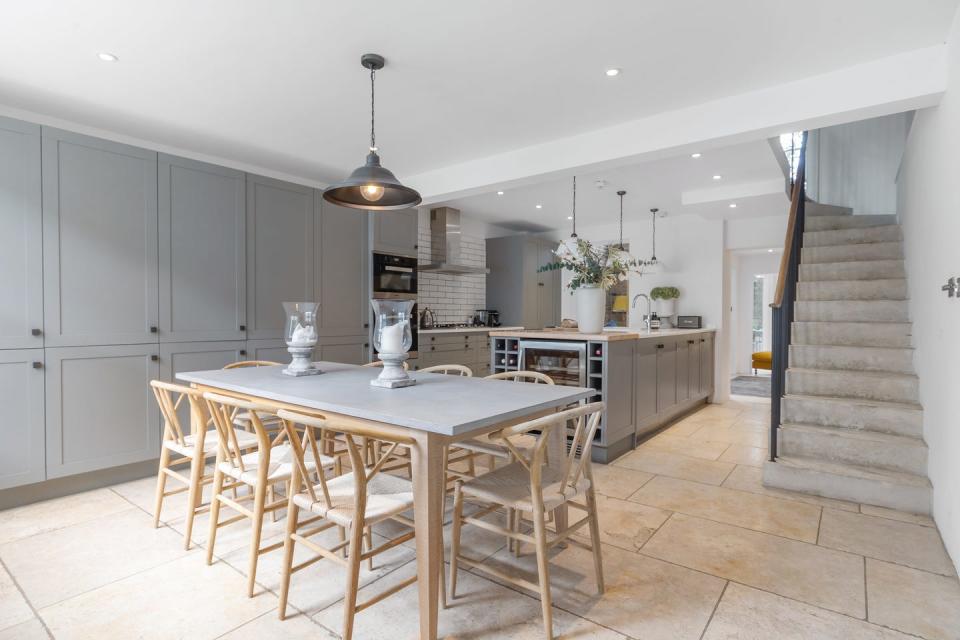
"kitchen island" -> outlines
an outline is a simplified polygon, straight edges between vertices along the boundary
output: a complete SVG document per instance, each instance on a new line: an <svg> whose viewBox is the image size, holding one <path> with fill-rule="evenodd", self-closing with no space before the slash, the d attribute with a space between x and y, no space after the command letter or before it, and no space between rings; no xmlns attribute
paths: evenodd
<svg viewBox="0 0 960 640"><path fill-rule="evenodd" d="M709 402L714 390L715 328L698 329L667 329L647 331L611 330L588 334L572 329L521 330L496 330L490 332L490 367L492 372L519 370L538 370L551 376L557 383L596 388L607 405L593 449L592 458L598 462L609 462L632 449L648 435L701 404Z"/></svg>

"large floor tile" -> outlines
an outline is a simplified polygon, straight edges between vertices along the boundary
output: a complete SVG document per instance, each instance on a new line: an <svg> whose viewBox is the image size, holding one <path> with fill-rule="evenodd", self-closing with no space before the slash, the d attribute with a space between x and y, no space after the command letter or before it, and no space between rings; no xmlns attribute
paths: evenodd
<svg viewBox="0 0 960 640"><path fill-rule="evenodd" d="M738 465L723 482L722 486L733 489L816 505L845 511L858 512L861 507L856 503L843 501L774 488L764 487L762 480L762 469L743 465Z"/></svg>
<svg viewBox="0 0 960 640"><path fill-rule="evenodd" d="M0 630L18 625L34 617L33 611L27 603L11 577L4 568L0 565Z"/></svg>
<svg viewBox="0 0 960 640"><path fill-rule="evenodd" d="M719 461L728 462L761 468L769 456L768 449L741 444L731 444L724 453L720 456Z"/></svg>
<svg viewBox="0 0 960 640"><path fill-rule="evenodd" d="M601 542L630 551L638 550L670 516L670 512L643 504L599 495L598 500L598 514ZM585 526L577 532L577 537L585 541L589 539L589 528ZM574 512L576 518L580 517L579 512Z"/></svg>
<svg viewBox="0 0 960 640"><path fill-rule="evenodd" d="M938 575L867 558L866 568L868 608L868 617L871 621L932 640L955 640L960 637L960 585L956 578Z"/></svg>
<svg viewBox="0 0 960 640"><path fill-rule="evenodd" d="M702 640L908 640L905 635L833 612L730 582Z"/></svg>
<svg viewBox="0 0 960 640"><path fill-rule="evenodd" d="M849 615L861 618L865 617L863 559L858 556L780 537L676 513L645 545L641 553Z"/></svg>
<svg viewBox="0 0 960 640"><path fill-rule="evenodd" d="M152 516L155 508L156 487L157 481L155 475L112 486L111 489L125 499ZM161 513L161 522L167 523L185 519L187 511L188 492L184 492L166 497L163 502ZM175 480L167 478L166 491L178 489L185 486ZM202 501L208 503L212 486L208 484L204 486ZM179 470L183 474L189 475L189 469Z"/></svg>
<svg viewBox="0 0 960 640"><path fill-rule="evenodd" d="M861 513L867 515L891 519L929 527L936 527L935 523L933 519L926 515L910 513L866 504L861 504L860 509Z"/></svg>
<svg viewBox="0 0 960 640"><path fill-rule="evenodd" d="M686 417L663 430L662 433L677 436L685 437L690 435L704 426L704 423L691 417Z"/></svg>
<svg viewBox="0 0 960 640"><path fill-rule="evenodd" d="M736 490L666 477L656 477L631 496L630 500L662 509L683 513L808 542L816 543L821 508L819 507Z"/></svg>
<svg viewBox="0 0 960 640"><path fill-rule="evenodd" d="M109 489L98 489L73 495L0 511L0 544L93 519L132 509L132 505Z"/></svg>
<svg viewBox="0 0 960 640"><path fill-rule="evenodd" d="M954 567L944 548L936 529L877 517L825 509L821 525L819 542L821 546L837 549L949 576L955 576Z"/></svg>
<svg viewBox="0 0 960 640"><path fill-rule="evenodd" d="M720 485L735 467L732 463L710 461L691 458L691 457L665 451L646 448L640 448L618 459L614 465L658 475L662 475L716 485Z"/></svg>
<svg viewBox="0 0 960 640"><path fill-rule="evenodd" d="M624 499L637 490L653 477L653 474L631 469L625 467L605 464L593 464L592 469L597 492L610 497Z"/></svg>
<svg viewBox="0 0 960 640"><path fill-rule="evenodd" d="M49 640L50 637L40 620L35 617L30 620L6 629L0 630L0 640Z"/></svg>
<svg viewBox="0 0 960 640"><path fill-rule="evenodd" d="M663 433L655 436L642 444L641 449L650 449L666 451L711 461L716 460L730 445L726 442L714 442L703 440L696 440L691 437L675 436Z"/></svg>
<svg viewBox="0 0 960 640"><path fill-rule="evenodd" d="M603 561L606 589L603 595L597 595L592 557L589 551L573 546L552 552L550 567L553 599L556 606L601 625L632 637L647 640L695 640L699 638L723 589L724 580L640 555L603 545ZM536 559L532 552L516 558L503 550L486 563L536 581Z"/></svg>
<svg viewBox="0 0 960 640"><path fill-rule="evenodd" d="M463 570L458 577L457 598L448 601L448 609L441 609L438 618L438 638L449 640L491 638L515 640L541 640L544 635L540 601ZM354 638L415 638L418 634L418 590L415 583L356 615ZM554 632L559 637L574 639L625 640L621 635L563 611L553 608ZM399 570L369 585L360 591L358 599L363 601L413 575L417 569L412 561ZM316 621L339 634L342 628L343 608L342 603L337 603L314 616ZM389 634L383 633L388 626Z"/></svg>
<svg viewBox="0 0 960 640"><path fill-rule="evenodd" d="M320 640L324 638L332 637L329 632L303 614L292 612L286 619L281 621L276 610L272 610L242 625L222 636L217 640L264 640L276 638L286 640Z"/></svg>
<svg viewBox="0 0 960 640"><path fill-rule="evenodd" d="M154 529L151 518L139 510L132 509L127 511L11 542L0 546L0 556L18 582L29 599L38 609L122 578L181 557L185 554L182 537L165 526Z"/></svg>
<svg viewBox="0 0 960 640"><path fill-rule="evenodd" d="M345 568L329 559L324 559L292 575L289 597L290 605L301 611L311 614L329 606L343 597L345 582ZM360 585L367 584L395 570L415 557L415 550L399 545L374 558L374 571L368 570L366 561L362 565L360 576ZM267 590L279 595L282 581L282 568L283 552L282 548L260 556L257 571L257 583L263 587L254 593L262 593ZM223 560L243 575L247 576L248 558L248 548L239 548L224 556ZM311 540L329 547L335 545L339 539L335 528L312 537ZM294 563L302 562L316 555L304 545L296 545ZM386 540L375 534L374 545L383 544Z"/></svg>
<svg viewBox="0 0 960 640"><path fill-rule="evenodd" d="M699 430L688 437L692 440L706 442L749 445L755 447L764 448L768 446L769 435L766 429L747 426L721 426L708 423Z"/></svg>
<svg viewBox="0 0 960 640"><path fill-rule="evenodd" d="M40 614L57 640L108 640L189 638L193 640L202 640L215 638L277 607L277 598L271 594L262 594L253 598L247 598L244 577L222 562L207 568L200 554L191 554L185 557L137 574L40 610Z"/></svg>
<svg viewBox="0 0 960 640"><path fill-rule="evenodd" d="M239 548L249 546L252 532L250 519L244 518L232 524L219 528L216 535L215 554L221 557ZM206 548L210 525L209 512L204 512L195 516L192 535L192 542L196 545ZM262 533L262 544L278 539L285 531L285 520L281 517L274 522L269 515L264 518ZM186 516L170 520L169 527L183 536L186 531ZM218 519L222 522L237 515L233 510L223 506Z"/></svg>

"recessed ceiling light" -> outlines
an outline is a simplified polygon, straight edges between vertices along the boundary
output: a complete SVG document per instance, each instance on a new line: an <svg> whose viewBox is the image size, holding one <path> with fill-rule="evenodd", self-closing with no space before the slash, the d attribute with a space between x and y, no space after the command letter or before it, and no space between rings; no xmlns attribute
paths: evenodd
<svg viewBox="0 0 960 640"><path fill-rule="evenodd" d="M691 154L691 158L692 158L696 159L701 157L702 155L701 153L697 152Z"/></svg>
<svg viewBox="0 0 960 640"><path fill-rule="evenodd" d="M115 55L110 53L103 52L98 53L98 57L101 61L110 62L116 62L120 59Z"/></svg>
<svg viewBox="0 0 960 640"><path fill-rule="evenodd" d="M536 207L538 209L542 209L542 205L541 204L537 204Z"/></svg>
<svg viewBox="0 0 960 640"><path fill-rule="evenodd" d="M714 180L721 180L722 176L720 175L713 175L712 178Z"/></svg>
<svg viewBox="0 0 960 640"><path fill-rule="evenodd" d="M609 77L614 77L620 74L620 68L611 68L606 70L605 74Z"/></svg>
<svg viewBox="0 0 960 640"><path fill-rule="evenodd" d="M504 195L504 192L502 191L497 191L497 195L500 196Z"/></svg>
<svg viewBox="0 0 960 640"><path fill-rule="evenodd" d="M773 253L774 251L774 249L768 249L768 253Z"/></svg>
<svg viewBox="0 0 960 640"><path fill-rule="evenodd" d="M729 206L731 208L737 208L737 204L735 203L730 203Z"/></svg>
<svg viewBox="0 0 960 640"><path fill-rule="evenodd" d="M567 216L568 221L569 220L572 220L573 218L573 216Z"/></svg>

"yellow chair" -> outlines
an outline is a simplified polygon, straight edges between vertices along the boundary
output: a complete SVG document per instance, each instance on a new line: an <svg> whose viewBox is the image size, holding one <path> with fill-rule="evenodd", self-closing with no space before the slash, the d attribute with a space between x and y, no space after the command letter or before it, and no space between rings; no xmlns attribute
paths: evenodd
<svg viewBox="0 0 960 640"><path fill-rule="evenodd" d="M755 375L758 370L772 370L772 351L761 351L752 353L752 366Z"/></svg>

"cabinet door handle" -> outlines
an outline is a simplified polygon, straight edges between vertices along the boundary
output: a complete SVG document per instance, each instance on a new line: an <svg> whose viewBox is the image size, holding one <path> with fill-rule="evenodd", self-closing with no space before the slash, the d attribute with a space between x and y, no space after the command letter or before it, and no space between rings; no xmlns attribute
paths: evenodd
<svg viewBox="0 0 960 640"><path fill-rule="evenodd" d="M246 331L246 326L241 324L240 326L239 324L239 330L242 331Z"/></svg>
<svg viewBox="0 0 960 640"><path fill-rule="evenodd" d="M42 330L40 329L35 328L31 330L31 335L34 336L41 336L42 334Z"/></svg>
<svg viewBox="0 0 960 640"><path fill-rule="evenodd" d="M153 361L155 362L159 360L159 356L155 354L154 354L150 356L151 361Z"/></svg>
<svg viewBox="0 0 960 640"><path fill-rule="evenodd" d="M245 350L241 350L237 353L242 356L246 356L247 355L247 351Z"/></svg>
<svg viewBox="0 0 960 640"><path fill-rule="evenodd" d="M369 347L369 343L364 343L364 348L368 348Z"/></svg>
<svg viewBox="0 0 960 640"><path fill-rule="evenodd" d="M705 339L700 339L700 342L703 343L705 342Z"/></svg>
<svg viewBox="0 0 960 640"><path fill-rule="evenodd" d="M43 363L39 361L34 361L31 366L35 369L42 369L43 367Z"/></svg>
<svg viewBox="0 0 960 640"><path fill-rule="evenodd" d="M435 346L431 346L431 351L435 351Z"/></svg>
<svg viewBox="0 0 960 640"><path fill-rule="evenodd" d="M656 345L657 349L664 349L665 347L665 345L663 344L658 344Z"/></svg>
<svg viewBox="0 0 960 640"><path fill-rule="evenodd" d="M158 328L155 326L151 326L150 328L150 332L153 333L158 333Z"/></svg>
<svg viewBox="0 0 960 640"><path fill-rule="evenodd" d="M695 344L695 340L688 340L687 343L693 345L691 344Z"/></svg>
<svg viewBox="0 0 960 640"><path fill-rule="evenodd" d="M366 329L369 328L369 323L364 323L362 327Z"/></svg>

